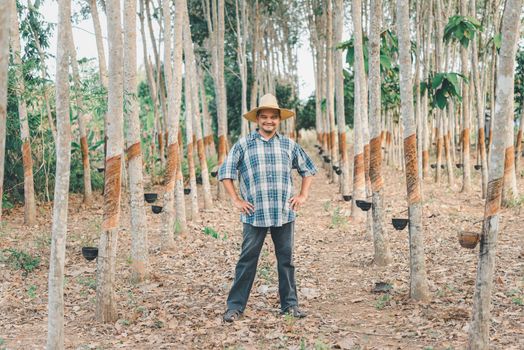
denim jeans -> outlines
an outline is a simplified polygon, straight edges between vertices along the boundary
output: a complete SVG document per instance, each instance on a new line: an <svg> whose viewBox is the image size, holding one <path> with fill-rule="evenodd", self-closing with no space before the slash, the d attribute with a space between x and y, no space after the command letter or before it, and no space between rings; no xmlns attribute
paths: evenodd
<svg viewBox="0 0 524 350"><path fill-rule="evenodd" d="M271 235L275 248L278 268L279 286L280 303L282 311L291 306L298 305L295 278L295 268L293 262L294 222L289 222L280 227L257 227L244 223L243 230L243 240L241 254L235 270L235 278L227 300L227 308L231 310L239 310L243 312L246 306L256 273L257 265L260 253L268 230L270 230Z"/></svg>

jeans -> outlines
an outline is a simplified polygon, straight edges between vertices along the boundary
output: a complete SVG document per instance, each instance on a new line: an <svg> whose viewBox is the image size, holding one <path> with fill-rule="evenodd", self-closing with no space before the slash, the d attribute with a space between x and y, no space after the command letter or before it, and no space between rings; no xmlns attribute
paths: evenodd
<svg viewBox="0 0 524 350"><path fill-rule="evenodd" d="M278 267L279 287L280 303L282 311L292 306L298 305L295 278L295 268L293 262L294 222L289 222L280 227L257 227L244 223L243 230L243 240L241 254L235 270L235 278L227 300L227 308L230 310L237 310L244 311L246 306L256 273L257 264L267 231L270 230L271 236L274 244Z"/></svg>

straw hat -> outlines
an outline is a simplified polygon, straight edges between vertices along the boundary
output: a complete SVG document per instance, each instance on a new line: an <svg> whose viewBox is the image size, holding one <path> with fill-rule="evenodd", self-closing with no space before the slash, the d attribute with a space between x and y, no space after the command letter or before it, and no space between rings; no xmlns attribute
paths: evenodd
<svg viewBox="0 0 524 350"><path fill-rule="evenodd" d="M243 115L247 119L253 122L257 122L256 115L258 110L265 109L276 109L280 111L281 120L284 120L294 116L296 114L292 110L281 108L278 105L277 98L273 95L268 93L260 98L259 102L259 106L255 108Z"/></svg>

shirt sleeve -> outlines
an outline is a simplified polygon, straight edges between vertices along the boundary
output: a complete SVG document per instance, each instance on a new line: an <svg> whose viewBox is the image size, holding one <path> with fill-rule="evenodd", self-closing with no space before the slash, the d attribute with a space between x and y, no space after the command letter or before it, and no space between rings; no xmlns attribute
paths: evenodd
<svg viewBox="0 0 524 350"><path fill-rule="evenodd" d="M218 180L221 181L225 179L229 179L236 180L238 176L239 165L241 158L241 148L237 142L231 149L229 153L224 161L220 167L218 173Z"/></svg>
<svg viewBox="0 0 524 350"><path fill-rule="evenodd" d="M295 144L294 150L293 154L292 167L297 170L301 177L313 176L317 173L317 169L314 164L312 160L303 149L301 146L296 143Z"/></svg>

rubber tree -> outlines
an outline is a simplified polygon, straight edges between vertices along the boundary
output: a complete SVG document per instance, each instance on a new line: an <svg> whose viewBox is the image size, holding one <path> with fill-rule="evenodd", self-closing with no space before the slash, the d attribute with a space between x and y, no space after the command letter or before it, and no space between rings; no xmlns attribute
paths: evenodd
<svg viewBox="0 0 524 350"><path fill-rule="evenodd" d="M67 227L71 153L70 99L69 82L69 60L70 34L71 4L71 0L59 0L58 9L57 47L55 84L56 92L56 117L57 121L56 170L53 206L53 214L51 248L51 253L49 263L48 288L48 328L46 348L50 350L64 349L64 271Z"/></svg>
<svg viewBox="0 0 524 350"><path fill-rule="evenodd" d="M354 149L353 194L351 217L356 221L363 221L367 215L361 209L356 206L356 200L366 200L366 194L365 165L364 152L364 142L363 113L365 106L362 100L367 99L367 95L362 95L363 89L359 86L364 83L365 77L363 52L362 29L361 17L362 9L361 0L352 0L352 16L354 31L354 111Z"/></svg>
<svg viewBox="0 0 524 350"><path fill-rule="evenodd" d="M374 250L374 263L380 266L388 265L391 260L391 256L384 224L383 197L383 180L381 172L382 163L381 96L380 55L380 36L382 24L382 0L371 0L370 14L369 61L369 100L370 134L371 138L370 145L370 172L372 195L373 232Z"/></svg>
<svg viewBox="0 0 524 350"><path fill-rule="evenodd" d="M136 44L137 40L136 27L137 0L127 0L124 4L124 87L126 132L126 148L129 188L129 196L131 215L131 281L141 281L146 278L148 271L148 233L146 215L144 209L144 191L142 167L143 161L140 137L141 133L139 115L139 108L137 100L137 49Z"/></svg>
<svg viewBox="0 0 524 350"><path fill-rule="evenodd" d="M463 126L461 134L463 155L463 177L462 192L469 193L471 189L471 176L470 153L470 127L471 121L470 104L469 87L465 80L462 81L462 108ZM469 78L469 55L467 47L461 44L460 51L462 75ZM466 0L460 0L460 12L462 16L468 16L468 4Z"/></svg>
<svg viewBox="0 0 524 350"><path fill-rule="evenodd" d="M164 192L164 224L162 234L162 250L174 249L175 213L175 190L180 161L179 124L181 108L182 60L183 39L182 34L184 9L188 7L185 0L177 0L175 3L175 20L173 60L171 60L171 30L165 31L165 35L168 39L165 40L164 50L164 72L168 94L168 113L166 122L168 139L167 162L165 171ZM164 28L171 28L170 14L169 9L169 1L164 4Z"/></svg>
<svg viewBox="0 0 524 350"><path fill-rule="evenodd" d="M329 144L331 163L328 164L332 182L338 183L339 177L332 167L336 165L340 167L339 160L339 145L337 139L337 129L335 123L335 102L334 61L335 47L333 44L333 0L327 0L327 7L326 16L327 22L326 35L327 39L326 48L326 93L327 117L329 121Z"/></svg>
<svg viewBox="0 0 524 350"><path fill-rule="evenodd" d="M187 72L191 78L187 80L191 89L191 99L193 107L193 119L194 133L196 141L198 157L200 164L204 204L204 209L210 209L213 207L213 203L209 178L209 172L207 164L207 159L205 150L205 146L202 129L202 122L201 117L203 113L200 113L199 104L199 84L200 78L197 71L197 68L191 35L187 35L187 40L189 41L188 56L185 61ZM184 32L190 33L190 25L189 18L186 14L184 24Z"/></svg>
<svg viewBox="0 0 524 350"><path fill-rule="evenodd" d="M0 198L3 198L4 169L5 157L6 124L7 110L8 71L9 57L9 39L11 16L15 15L13 10L11 1L4 1L0 3ZM2 218L2 201L0 201L0 222Z"/></svg>
<svg viewBox="0 0 524 350"><path fill-rule="evenodd" d="M77 56L71 23L68 28L69 32L68 39L69 37L69 45L68 50L70 57L70 63L72 68L74 85L76 90L75 95L75 101L77 108L77 116L80 138L80 142L82 157L84 192L84 203L90 204L92 200L91 171L89 154L89 150L87 138L87 128L85 119L85 111L81 88L81 81L77 58Z"/></svg>
<svg viewBox="0 0 524 350"><path fill-rule="evenodd" d="M509 125L507 121L509 115L513 115L514 81L514 73L516 49L519 38L519 27L523 4L522 0L507 0L503 15L501 32L502 38L498 61L496 88L493 135L489 163L489 173L487 195L485 205L483 226L480 236L480 245L474 296L473 301L472 321L469 328L468 349L482 350L489 349L489 331L491 320L490 314L491 300L496 253L502 195L502 189L504 181L504 165L508 150L513 147L508 147L507 138Z"/></svg>
<svg viewBox="0 0 524 350"><path fill-rule="evenodd" d="M99 242L99 251L97 261L96 312L96 320L105 323L111 323L117 320L117 312L114 292L116 275L117 238L120 223L121 183L123 148L123 49L120 0L112 0L106 2L109 51L108 90L108 103L107 114L112 118L107 118L106 123L107 149L105 161L105 179L104 202L102 229Z"/></svg>
<svg viewBox="0 0 524 350"><path fill-rule="evenodd" d="M344 104L344 86L343 63L343 51L334 51L334 67L336 116L336 120L338 128L338 134L340 158L340 164L339 166L342 172L340 179L340 191L343 196L350 196L350 188L349 184L350 178L350 171L347 146L347 139ZM343 0L335 0L334 23L334 41L335 45L341 42L343 33L344 21L344 5Z"/></svg>
<svg viewBox="0 0 524 350"><path fill-rule="evenodd" d="M417 165L418 160L416 140L417 136L414 120L412 75L410 31L409 12L409 1L397 0L397 28L399 44L400 87L401 97L401 111L404 130L403 134L404 144L404 155L406 171L406 179L409 222L410 271L410 297L416 300L424 300L428 298L428 286L425 265L423 232L422 225L422 206L420 184Z"/></svg>
<svg viewBox="0 0 524 350"><path fill-rule="evenodd" d="M18 102L18 111L20 123L20 135L22 143L22 155L24 174L24 220L25 224L31 226L36 224L36 205L34 189L33 168L33 163L31 151L30 134L25 97L25 87L23 69L18 16L16 9L16 0L10 0L13 11L11 18L11 44L13 56L13 61L16 67L15 72L16 78L16 95Z"/></svg>

